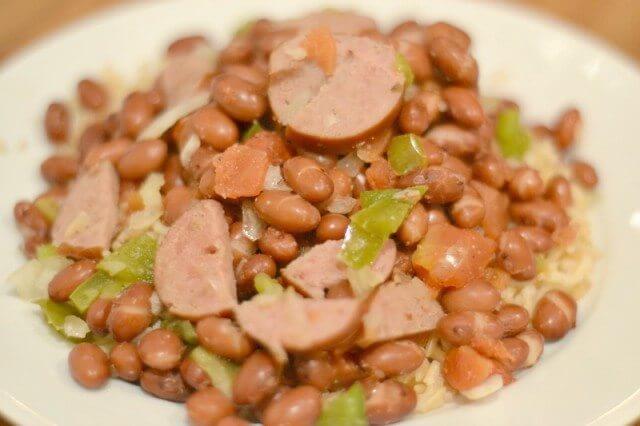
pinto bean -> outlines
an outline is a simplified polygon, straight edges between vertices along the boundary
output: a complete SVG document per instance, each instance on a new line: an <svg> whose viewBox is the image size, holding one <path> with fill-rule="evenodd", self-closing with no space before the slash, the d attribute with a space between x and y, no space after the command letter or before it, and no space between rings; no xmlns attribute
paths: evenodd
<svg viewBox="0 0 640 426"><path fill-rule="evenodd" d="M217 424L217 426L251 426L251 424L245 420L240 417L233 415L232 416L228 416L223 418Z"/></svg>
<svg viewBox="0 0 640 426"><path fill-rule="evenodd" d="M366 400L365 404L368 421L373 425L380 425L392 423L399 421L413 411L417 403L417 397L413 389L394 380L388 380L369 386L365 386Z"/></svg>
<svg viewBox="0 0 640 426"><path fill-rule="evenodd" d="M463 311L459 312L454 312L444 316L438 323L437 328L439 335L452 344L457 346L470 344L473 339L483 337L498 339L502 337L504 333L504 328L495 315L489 313L470 311Z"/></svg>
<svg viewBox="0 0 640 426"><path fill-rule="evenodd" d="M253 52L254 45L251 39L246 36L237 36L232 39L230 43L228 43L226 47L219 52L219 60L220 64L232 64L245 62L249 60Z"/></svg>
<svg viewBox="0 0 640 426"><path fill-rule="evenodd" d="M457 173L447 168L440 166L433 166L413 171L403 176L398 179L398 186L402 188L418 185L427 185L427 191L424 198L431 204L443 204L457 201L462 197L464 189L464 182L461 176Z"/></svg>
<svg viewBox="0 0 640 426"><path fill-rule="evenodd" d="M209 376L203 368L189 357L185 357L181 363L179 368L181 376L186 384L197 390L211 386L211 380Z"/></svg>
<svg viewBox="0 0 640 426"><path fill-rule="evenodd" d="M44 124L45 130L49 139L52 143L59 144L65 142L69 135L70 129L70 122L71 120L69 111L67 106L60 102L53 102L48 107L45 115Z"/></svg>
<svg viewBox="0 0 640 426"><path fill-rule="evenodd" d="M544 337L537 331L533 329L529 329L517 335L516 338L520 339L526 343L528 347L528 354L526 359L523 365L523 369L529 367L535 364L539 359L543 352L544 346Z"/></svg>
<svg viewBox="0 0 640 426"><path fill-rule="evenodd" d="M447 351L443 365L443 375L448 384L453 388L459 391L463 391L471 389L483 383L495 370L495 365L490 359L480 354L469 346L461 346Z"/></svg>
<svg viewBox="0 0 640 426"><path fill-rule="evenodd" d="M228 74L224 74L217 77L212 84L212 97L220 106L227 113L236 120L247 122L261 117L266 110L267 106L266 98L256 86L236 76Z"/></svg>
<svg viewBox="0 0 640 426"><path fill-rule="evenodd" d="M97 144L89 149L82 163L85 168L90 168L94 165L106 160L114 164L117 164L118 160L127 152L133 143L129 138L116 138L106 142Z"/></svg>
<svg viewBox="0 0 640 426"><path fill-rule="evenodd" d="M236 404L245 404L256 405L272 395L276 390L280 382L280 379L275 365L271 358L263 352L257 351L245 360L235 378L233 386L233 399Z"/></svg>
<svg viewBox="0 0 640 426"><path fill-rule="evenodd" d="M80 158L83 163L86 156L90 150L106 141L110 137L110 132L106 127L105 123L101 121L97 121L86 126L81 133L79 138L78 147Z"/></svg>
<svg viewBox="0 0 640 426"><path fill-rule="evenodd" d="M135 345L128 342L123 342L116 345L111 349L110 356L110 362L114 369L117 376L122 379L128 381L133 382L138 380L142 372L143 365Z"/></svg>
<svg viewBox="0 0 640 426"><path fill-rule="evenodd" d="M451 82L459 85L472 87L476 85L478 77L478 66L476 60L469 54L464 46L461 46L451 39L446 37L438 37L429 42L428 47L429 56L432 62L442 73L447 80Z"/></svg>
<svg viewBox="0 0 640 426"><path fill-rule="evenodd" d="M148 366L157 370L165 371L174 369L178 366L185 348L179 336L171 330L159 328L151 331L143 336L138 343L138 352L143 363Z"/></svg>
<svg viewBox="0 0 640 426"><path fill-rule="evenodd" d="M284 393L281 398L270 403L264 411L263 420L264 426L291 425L312 426L320 415L322 407L322 402L321 393L315 388L311 386L300 386Z"/></svg>
<svg viewBox="0 0 640 426"><path fill-rule="evenodd" d="M455 224L462 228L473 228L482 224L485 214L485 208L484 203L477 191L470 186L465 186L465 187L462 197L451 205L450 214Z"/></svg>
<svg viewBox="0 0 640 426"><path fill-rule="evenodd" d="M420 142L426 159L426 164L433 166L442 164L446 155L444 151L439 147L432 142L428 141L424 138L420 138Z"/></svg>
<svg viewBox="0 0 640 426"><path fill-rule="evenodd" d="M505 365L508 370L512 371L517 370L524 367L526 361L529 353L529 346L522 340L514 337L502 339L502 343L508 352L510 356L508 360L506 360Z"/></svg>
<svg viewBox="0 0 640 426"><path fill-rule="evenodd" d="M182 167L179 156L175 154L170 154L165 163L163 172L164 176L164 184L162 188L163 193L167 194L169 191L175 187L184 185L181 174L182 172Z"/></svg>
<svg viewBox="0 0 640 426"><path fill-rule="evenodd" d="M106 334L108 330L107 322L112 306L112 300L110 299L100 297L90 304L86 314L85 320L91 331L96 334Z"/></svg>
<svg viewBox="0 0 640 426"><path fill-rule="evenodd" d="M548 182L545 194L545 198L555 203L562 208L567 208L573 203L573 199L571 189L571 185L565 177L561 176L555 176Z"/></svg>
<svg viewBox="0 0 640 426"><path fill-rule="evenodd" d="M498 262L502 268L516 279L521 280L527 280L533 278L536 273L535 261L533 252L527 243L518 232L511 230L507 230L502 233L498 242L498 251L497 258Z"/></svg>
<svg viewBox="0 0 640 426"><path fill-rule="evenodd" d="M30 257L34 257L36 249L38 245L42 244L46 241L49 230L49 225L43 214L37 209L33 203L21 201L15 204L13 212L15 221L25 242L24 247L25 252Z"/></svg>
<svg viewBox="0 0 640 426"><path fill-rule="evenodd" d="M253 287L253 281L256 275L260 273L264 273L271 277L274 277L276 273L276 262L268 255L260 253L258 254L254 254L250 256L243 262L239 263L236 273L237 283L238 287L242 288L246 291Z"/></svg>
<svg viewBox="0 0 640 426"><path fill-rule="evenodd" d="M554 246L554 242L550 233L542 228L530 226L518 226L511 229L516 232L523 238L534 253L546 252Z"/></svg>
<svg viewBox="0 0 640 426"><path fill-rule="evenodd" d="M238 128L234 121L213 105L207 105L194 112L190 117L190 125L203 143L210 145L217 150L222 151L238 141L239 133Z"/></svg>
<svg viewBox="0 0 640 426"><path fill-rule="evenodd" d="M478 128L485 121L485 117L483 109L480 103L476 92L468 88L451 86L442 91L443 98L447 104L449 112L455 121L466 127L473 128Z"/></svg>
<svg viewBox="0 0 640 426"><path fill-rule="evenodd" d="M286 181L293 190L309 202L314 203L322 202L328 199L333 193L333 182L319 164L313 160L302 156L297 156L285 161L282 168L283 175Z"/></svg>
<svg viewBox="0 0 640 426"><path fill-rule="evenodd" d="M316 230L316 238L318 242L323 242L329 240L338 240L343 239L350 222L348 217L340 214L332 213L323 215Z"/></svg>
<svg viewBox="0 0 640 426"><path fill-rule="evenodd" d="M532 200L540 196L544 193L544 183L538 171L529 167L524 166L516 169L508 185L509 192L512 199L523 201L527 201Z"/></svg>
<svg viewBox="0 0 640 426"><path fill-rule="evenodd" d="M511 203L510 208L510 212L512 219L516 222L521 224L540 227L550 232L552 232L567 225L569 220L564 210L552 202L544 200L533 200L535 201Z"/></svg>
<svg viewBox="0 0 640 426"><path fill-rule="evenodd" d="M315 207L300 196L286 191L266 190L261 193L256 199L255 204L255 208L262 219L269 224L283 231L294 234L308 232L316 228L320 221L320 213Z"/></svg>
<svg viewBox="0 0 640 426"><path fill-rule="evenodd" d="M234 264L236 264L241 260L246 258L256 252L256 243L250 240L244 233L242 228L243 226L241 222L234 222L229 226L229 231L231 242L232 252L234 260Z"/></svg>
<svg viewBox="0 0 640 426"><path fill-rule="evenodd" d="M187 387L179 373L175 371L160 371L148 369L142 372L140 379L140 385L144 391L156 397L172 401L181 402L185 401L189 395L189 391Z"/></svg>
<svg viewBox="0 0 640 426"><path fill-rule="evenodd" d="M504 331L504 336L511 337L523 332L527 327L529 323L529 314L527 310L521 306L513 304L504 304L496 313L498 321L502 324Z"/></svg>
<svg viewBox="0 0 640 426"><path fill-rule="evenodd" d="M199 320L196 326L196 331L199 343L207 349L214 353L237 361L245 358L254 350L254 345L244 333L229 319L212 316Z"/></svg>
<svg viewBox="0 0 640 426"><path fill-rule="evenodd" d="M427 231L428 219L428 215L427 211L423 205L418 202L411 210L403 222L397 232L397 236L402 243L406 246L412 246L418 243L423 238Z"/></svg>
<svg viewBox="0 0 640 426"><path fill-rule="evenodd" d="M593 189L598 183L598 176L596 170L589 164L583 161L574 161L571 166L574 178L577 180L579 184L588 189Z"/></svg>
<svg viewBox="0 0 640 426"><path fill-rule="evenodd" d="M153 106L149 101L148 97L143 92L133 92L124 100L120 116L120 130L123 135L134 138L147 126L154 116L155 111Z"/></svg>
<svg viewBox="0 0 640 426"><path fill-rule="evenodd" d="M96 81L91 79L83 79L78 83L77 88L78 97L82 106L91 110L99 110L105 107L109 101L109 97L105 87Z"/></svg>
<svg viewBox="0 0 640 426"><path fill-rule="evenodd" d="M187 412L190 422L194 426L209 426L218 425L220 420L235 413L235 408L232 402L221 391L214 387L209 387L197 391L188 397L186 404Z"/></svg>
<svg viewBox="0 0 640 426"><path fill-rule="evenodd" d="M582 121L580 113L576 108L570 108L562 113L555 124L554 131L556 145L561 149L567 149L572 146L573 146L580 133L582 125Z"/></svg>
<svg viewBox="0 0 640 426"><path fill-rule="evenodd" d="M469 48L471 44L471 39L468 34L459 28L451 24L444 22L436 22L425 27L424 32L424 38L427 45L432 41L438 38L442 37L450 39L465 50Z"/></svg>
<svg viewBox="0 0 640 426"><path fill-rule="evenodd" d="M258 242L258 246L261 252L270 256L278 263L288 263L297 257L299 252L298 243L293 235L287 233L270 226L264 233Z"/></svg>
<svg viewBox="0 0 640 426"><path fill-rule="evenodd" d="M96 266L96 262L92 260L85 259L79 260L63 269L55 275L49 283L48 288L49 298L58 302L64 302L68 300L70 295L79 285L90 277L95 272Z"/></svg>
<svg viewBox="0 0 640 426"><path fill-rule="evenodd" d="M489 312L494 310L501 301L500 293L492 285L484 281L478 280L469 283L463 287L449 289L445 290L440 299L443 306L446 312L477 311L482 311Z"/></svg>
<svg viewBox="0 0 640 426"><path fill-rule="evenodd" d="M425 50L421 44L406 40L392 39L392 43L397 51L403 55L410 67L415 77L415 81L419 83L427 80L431 78L433 73L429 58Z"/></svg>
<svg viewBox="0 0 640 426"><path fill-rule="evenodd" d="M70 372L75 381L82 386L89 389L99 388L105 384L109 377L109 365L107 356L96 344L84 342L77 345L70 352L68 358L68 364Z"/></svg>
<svg viewBox="0 0 640 426"><path fill-rule="evenodd" d="M265 70L256 65L233 64L222 66L221 71L226 74L231 74L239 77L255 86L261 91L266 91L268 84L268 76Z"/></svg>
<svg viewBox="0 0 640 426"><path fill-rule="evenodd" d="M108 327L114 338L118 342L131 340L143 331L151 324L153 317L150 300L153 290L151 286L143 282L139 282L129 287L114 300L107 322Z"/></svg>
<svg viewBox="0 0 640 426"><path fill-rule="evenodd" d="M46 181L52 184L64 184L73 179L77 175L78 169L78 161L75 157L67 155L52 155L42 162L40 168L41 174Z"/></svg>
<svg viewBox="0 0 640 426"><path fill-rule="evenodd" d="M510 177L509 167L503 159L493 154L484 154L473 163L473 176L480 181L491 187L498 189L503 187Z"/></svg>
<svg viewBox="0 0 640 426"><path fill-rule="evenodd" d="M410 133L418 135L422 135L427 129L430 124L428 106L420 99L415 97L404 103L402 106L398 120L398 124L403 133Z"/></svg>
<svg viewBox="0 0 640 426"><path fill-rule="evenodd" d="M398 340L384 343L380 345L367 349L360 357L360 364L366 370L371 370L378 378L391 377L407 374L416 370L423 362L425 358L424 350L417 344L409 340Z"/></svg>
<svg viewBox="0 0 640 426"><path fill-rule="evenodd" d="M190 206L194 199L194 197L191 189L183 186L175 186L167 192L163 200L164 207L163 220L166 224L170 225L178 219Z"/></svg>
<svg viewBox="0 0 640 426"><path fill-rule="evenodd" d="M171 42L167 48L166 55L170 56L186 54L190 52L200 45L204 45L208 44L206 39L201 35L188 35L190 36L181 37Z"/></svg>
<svg viewBox="0 0 640 426"><path fill-rule="evenodd" d="M535 329L541 333L546 339L552 341L561 339L576 325L577 305L574 299L566 293L560 290L550 290L538 301L533 314L532 323Z"/></svg>
<svg viewBox="0 0 640 426"><path fill-rule="evenodd" d="M167 157L167 145L162 139L150 139L133 144L129 148L120 158L117 163L117 170L122 178L134 180L143 178L152 172L160 169Z"/></svg>
<svg viewBox="0 0 640 426"><path fill-rule="evenodd" d="M441 124L432 128L425 136L426 139L444 150L452 156L461 157L469 157L475 155L479 150L481 146L480 140L478 136L470 130L459 127L453 124Z"/></svg>
<svg viewBox="0 0 640 426"><path fill-rule="evenodd" d="M336 370L327 353L320 353L318 354L294 358L294 369L297 378L301 383L310 385L315 387L321 391L325 391L329 390L333 383L336 375Z"/></svg>

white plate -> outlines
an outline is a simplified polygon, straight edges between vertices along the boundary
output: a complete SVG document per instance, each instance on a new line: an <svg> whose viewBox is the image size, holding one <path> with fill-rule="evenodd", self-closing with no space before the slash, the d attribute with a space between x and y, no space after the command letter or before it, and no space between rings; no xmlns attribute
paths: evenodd
<svg viewBox="0 0 640 426"><path fill-rule="evenodd" d="M508 95L522 102L527 119L551 120L561 108L572 103L581 106L587 124L579 151L597 165L601 178L601 211L596 226L605 238L601 241L603 277L587 306L583 306L578 330L551 349L538 366L522 375L517 382L486 401L447 408L407 421L406 425L485 424L501 425L566 424L619 424L640 413L640 404L634 395L640 387L640 344L637 328L640 324L640 286L637 280L640 246L640 74L631 62L609 48L554 21L503 5L472 2L423 0L407 1L357 0L332 3L337 7L352 6L388 25L401 19L451 20L473 34L475 52L480 64L483 92ZM16 199L33 197L44 186L38 175L38 164L48 151L41 124L43 112L51 98L69 96L80 76L100 73L106 64L130 75L142 62L154 59L175 35L197 31L209 33L223 43L237 24L257 14L284 18L319 6L313 1L196 1L145 3L123 7L85 21L34 46L5 64L0 71L0 137L6 144L0 159L1 216L4 237L0 243L0 277L4 277L23 263L11 211ZM66 366L68 348L47 329L34 307L17 299L7 284L2 283L0 294L0 412L20 424L109 425L115 424L158 425L186 423L185 407L146 396L136 387L113 379L103 390L88 392L71 382Z"/></svg>

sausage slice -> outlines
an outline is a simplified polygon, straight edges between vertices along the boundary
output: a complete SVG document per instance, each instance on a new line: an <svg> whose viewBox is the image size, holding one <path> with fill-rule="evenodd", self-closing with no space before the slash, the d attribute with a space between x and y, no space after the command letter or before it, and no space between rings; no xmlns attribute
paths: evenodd
<svg viewBox="0 0 640 426"><path fill-rule="evenodd" d="M174 222L159 247L156 256L154 269L155 277L155 285L160 298L172 314L185 318L194 319L209 315L217 315L231 311L237 305L236 286L233 270L233 260L229 234L222 206L215 200L202 200L195 204Z"/></svg>
<svg viewBox="0 0 640 426"><path fill-rule="evenodd" d="M383 128L395 118L400 109L405 77L396 68L395 51L391 45L365 37L346 35L335 35L335 67L329 75L318 65L318 61L310 58L305 49L309 44L304 38L311 33L301 34L282 44L272 53L269 63L270 82L268 92L271 107L278 121L287 127L287 138L309 149L341 152L345 152L355 143Z"/></svg>
<svg viewBox="0 0 640 426"><path fill-rule="evenodd" d="M52 228L52 238L53 244L59 247L59 251L65 255L77 258L100 258L105 250L109 249L118 221L119 180L113 165L109 162L104 161L85 171L71 185L69 192L61 206Z"/></svg>
<svg viewBox="0 0 640 426"><path fill-rule="evenodd" d="M276 28L280 30L288 30L292 29L300 31L305 31L317 27L328 27L333 33L342 34L360 35L377 31L377 26L374 20L368 17L356 14L352 12L331 10L325 10L323 11L315 12L299 18L286 20L276 24Z"/></svg>
<svg viewBox="0 0 640 426"><path fill-rule="evenodd" d="M179 54L171 55L168 59L167 63L159 78L159 84L168 106L174 105L193 96L205 88L201 86L205 77L212 72L215 64L213 51L204 41L190 51Z"/></svg>
<svg viewBox="0 0 640 426"><path fill-rule="evenodd" d="M287 360L286 350L294 352L307 352L323 349L338 343L356 331L360 324L363 303L357 299L326 299L322 300L306 299L289 289L283 296L258 296L239 305L235 310L236 320L245 333L265 346L273 355L276 360L283 363Z"/></svg>
<svg viewBox="0 0 640 426"><path fill-rule="evenodd" d="M379 286L370 300L369 307L363 318L363 334L359 342L363 347L379 342L391 340L413 335L433 330L444 313L439 303L434 299L424 283L415 277L411 280L396 282L389 282Z"/></svg>
<svg viewBox="0 0 640 426"><path fill-rule="evenodd" d="M347 280L347 267L339 258L342 244L342 240L331 240L324 243L317 245L287 265L288 266L280 271L283 277L288 284L293 286L299 291L310 297L318 299L324 298L327 290L342 283ZM382 282L386 280L392 271L396 256L396 247L393 240L388 240L383 247L378 257L371 267Z"/></svg>

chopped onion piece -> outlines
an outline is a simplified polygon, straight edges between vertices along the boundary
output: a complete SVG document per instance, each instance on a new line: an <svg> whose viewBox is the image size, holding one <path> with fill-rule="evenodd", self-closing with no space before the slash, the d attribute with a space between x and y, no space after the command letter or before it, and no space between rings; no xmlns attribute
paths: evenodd
<svg viewBox="0 0 640 426"><path fill-rule="evenodd" d="M380 133L367 139L359 144L358 143L356 154L358 158L367 163L371 163L381 158L386 150L391 138L392 132L391 128L388 128Z"/></svg>
<svg viewBox="0 0 640 426"><path fill-rule="evenodd" d="M15 286L18 296L22 299L28 301L32 301L48 298L48 285L52 278L61 270L73 262L61 256L53 256L42 260L34 259L30 260L17 270L12 273L7 279L9 283Z"/></svg>
<svg viewBox="0 0 640 426"><path fill-rule="evenodd" d="M162 309L162 304L158 294L154 291L150 297L151 311L154 316L158 316L161 313Z"/></svg>
<svg viewBox="0 0 640 426"><path fill-rule="evenodd" d="M380 275L373 271L369 264L359 269L347 268L347 278L355 295L358 296L364 295L368 293L378 285L382 283L383 279Z"/></svg>
<svg viewBox="0 0 640 426"><path fill-rule="evenodd" d="M461 394L468 399L475 400L483 398L487 396L496 392L503 387L503 377L499 374L494 374L487 378L484 382L470 389L464 391L460 391Z"/></svg>
<svg viewBox="0 0 640 426"><path fill-rule="evenodd" d="M69 315L65 317L63 325L63 334L69 338L82 339L86 337L90 330L86 322L82 319L74 315Z"/></svg>
<svg viewBox="0 0 640 426"><path fill-rule="evenodd" d="M263 187L264 190L276 190L291 191L291 189L286 183L282 175L280 166L272 165L268 167Z"/></svg>
<svg viewBox="0 0 640 426"><path fill-rule="evenodd" d="M188 139L186 143L180 152L180 162L182 166L186 168L191 160L194 153L201 147L201 141L196 134L191 134Z"/></svg>
<svg viewBox="0 0 640 426"><path fill-rule="evenodd" d="M162 209L163 207L162 201L161 188L164 184L164 177L162 173L150 173L142 184L139 190L139 193L143 201L144 207L146 209Z"/></svg>
<svg viewBox="0 0 640 426"><path fill-rule="evenodd" d="M265 229L266 225L258 215L254 207L253 202L246 200L242 202L242 228L244 235L252 241L257 241L262 235Z"/></svg>
<svg viewBox="0 0 640 426"><path fill-rule="evenodd" d="M361 171L364 166L364 162L353 152L352 152L342 158L337 162L336 167L341 169L347 173L350 177L354 177L358 175Z"/></svg>
<svg viewBox="0 0 640 426"><path fill-rule="evenodd" d="M311 151L307 151L302 149L298 149L298 154L304 157L311 159L315 161L322 167L326 169L332 168L336 163L336 157L331 154L322 154Z"/></svg>
<svg viewBox="0 0 640 426"><path fill-rule="evenodd" d="M290 48L286 49L285 53L293 59L296 60L302 60L306 58L307 54L306 50L301 47L297 47L295 48Z"/></svg>
<svg viewBox="0 0 640 426"><path fill-rule="evenodd" d="M331 202L327 205L326 210L331 213L346 214L350 213L356 205L357 201L355 198L347 196L337 196L332 198Z"/></svg>
<svg viewBox="0 0 640 426"><path fill-rule="evenodd" d="M179 120L205 105L209 103L210 97L209 92L199 92L193 96L182 101L158 115L138 136L138 140L159 138Z"/></svg>

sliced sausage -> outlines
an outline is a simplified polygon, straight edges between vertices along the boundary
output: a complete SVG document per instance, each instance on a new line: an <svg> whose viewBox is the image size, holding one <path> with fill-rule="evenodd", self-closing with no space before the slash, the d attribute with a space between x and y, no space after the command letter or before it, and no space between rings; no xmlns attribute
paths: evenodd
<svg viewBox="0 0 640 426"><path fill-rule="evenodd" d="M433 330L444 313L439 303L431 295L426 285L421 281L415 278L409 281L397 282L389 282L378 287L370 300L367 312L363 317L363 331L362 336L358 343L364 347L379 342L392 340Z"/></svg>
<svg viewBox="0 0 640 426"><path fill-rule="evenodd" d="M292 291L288 291L284 296L264 296L255 298L241 304L234 310L238 323L245 333L265 346L279 362L284 362L287 358L285 350L296 352L307 352L328 347L341 341L353 333L359 327L362 311L362 303L357 299L326 299L322 300L306 299Z"/></svg>
<svg viewBox="0 0 640 426"><path fill-rule="evenodd" d="M375 133L393 121L400 109L405 77L397 70L393 46L368 38L345 35L335 35L336 54L335 67L329 77L317 63L309 58L304 48L306 34L302 34L282 44L272 53L269 63L270 83L268 93L271 107L278 121L287 127L287 138L308 148L346 152L355 142Z"/></svg>
<svg viewBox="0 0 640 426"><path fill-rule="evenodd" d="M281 274L287 283L296 287L296 289L313 298L324 298L327 291L331 288L339 285L347 280L347 267L338 257L340 253L343 240L331 240L315 246L304 254L293 261L285 268L281 270ZM388 239L372 266L372 270L379 279L378 283L387 279L391 272L395 261L396 253L396 247L394 241Z"/></svg>
<svg viewBox="0 0 640 426"><path fill-rule="evenodd" d="M159 78L160 87L166 99L167 105L171 106L194 95L204 88L200 86L206 75L212 72L215 63L214 59L213 52L206 44L202 43L195 48L183 53L170 56L166 65Z"/></svg>
<svg viewBox="0 0 640 426"><path fill-rule="evenodd" d="M102 252L109 248L117 226L118 220L119 179L112 164L108 162L103 162L83 173L72 183L68 194L61 206L52 228L52 240L54 245L59 246L59 252L68 256L98 258L102 256Z"/></svg>
<svg viewBox="0 0 640 426"><path fill-rule="evenodd" d="M281 30L288 29L294 29L300 31L304 31L318 27L327 27L332 33L343 34L359 35L375 31L377 31L377 26L374 20L368 17L356 14L352 12L326 9L321 11L312 13L302 17L283 21L275 24L275 29Z"/></svg>
<svg viewBox="0 0 640 426"><path fill-rule="evenodd" d="M212 200L202 200L195 204L174 222L158 248L155 261L155 285L161 300L168 308L170 312L178 316L194 319L209 315L214 315L230 311L237 304L232 252L227 224L221 204Z"/></svg>
<svg viewBox="0 0 640 426"><path fill-rule="evenodd" d="M429 227L425 237L418 246L412 257L413 268L418 276L430 285L438 288L449 287L461 287L473 280L482 278L485 268L493 258L496 246L495 242L474 231L457 228L448 224L438 224Z"/></svg>
<svg viewBox="0 0 640 426"><path fill-rule="evenodd" d="M484 203L485 209L485 214L482 223L482 227L486 236L493 239L499 238L500 234L506 229L509 222L509 197L505 194L488 185L478 181L472 181L470 184L472 188L476 190Z"/></svg>

